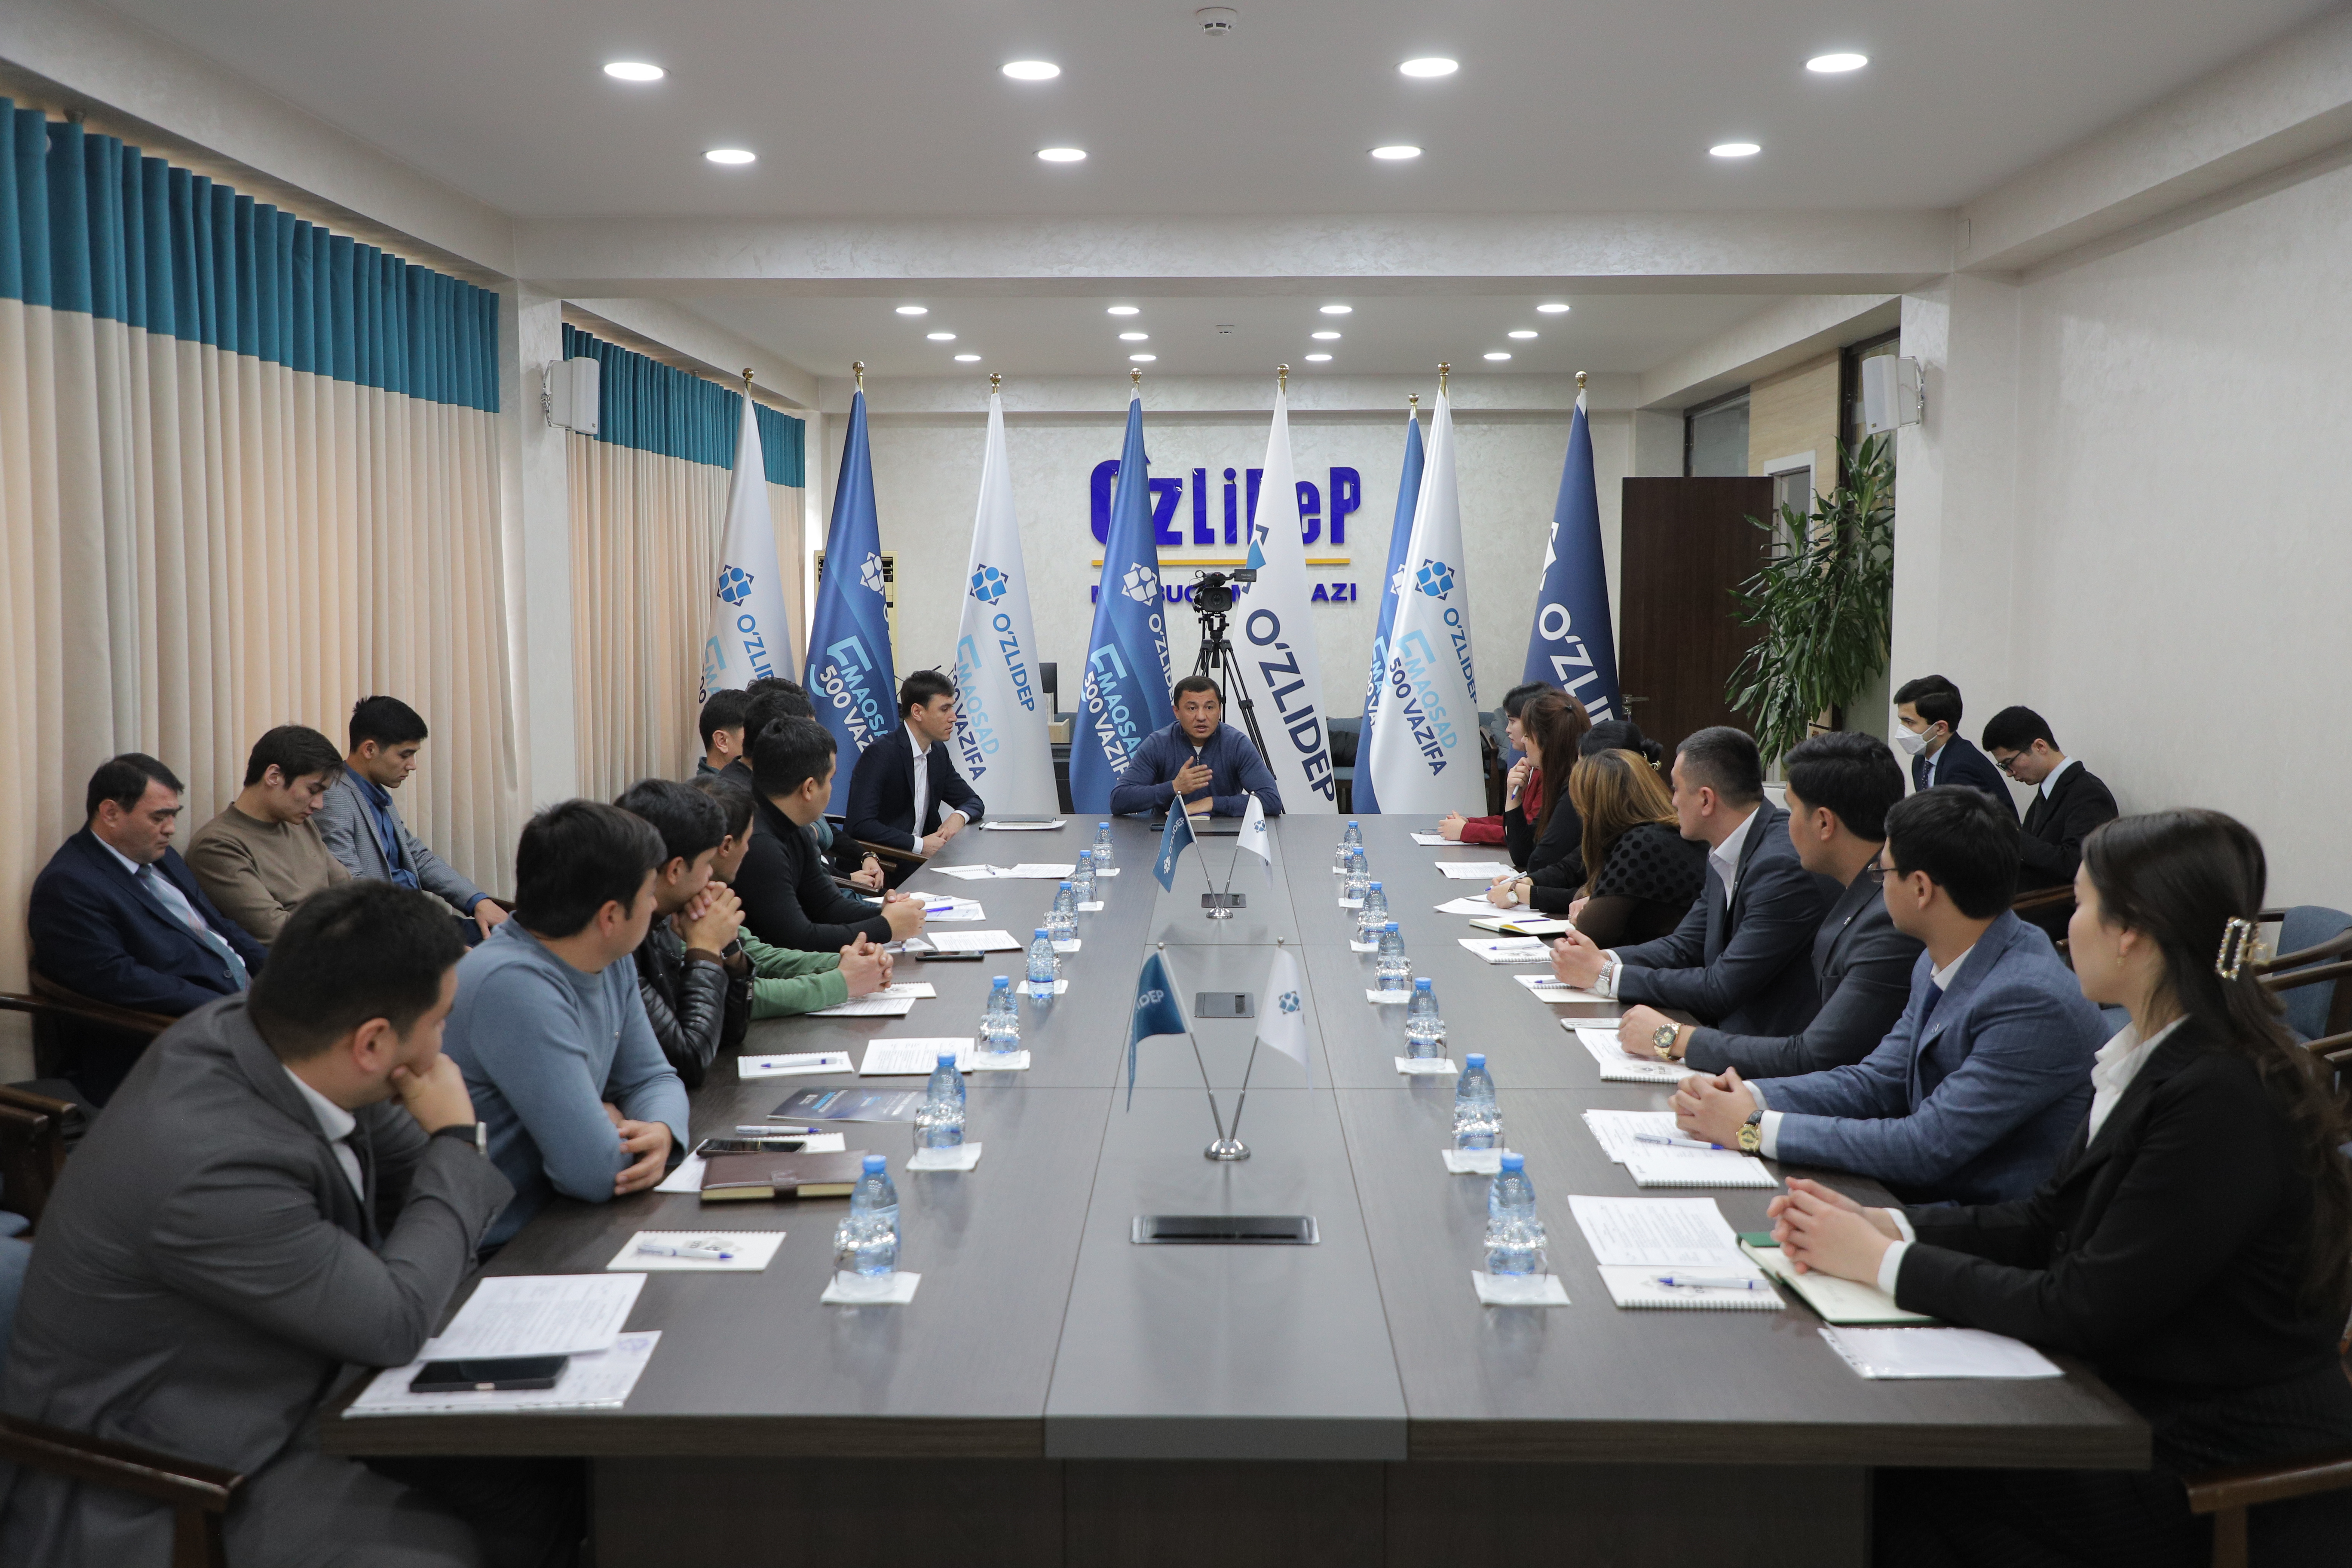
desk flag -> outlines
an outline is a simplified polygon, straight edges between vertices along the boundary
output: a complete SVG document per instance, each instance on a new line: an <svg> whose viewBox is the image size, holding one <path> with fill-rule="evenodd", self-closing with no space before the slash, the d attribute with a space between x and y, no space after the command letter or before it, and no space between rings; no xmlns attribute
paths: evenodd
<svg viewBox="0 0 2352 1568"><path fill-rule="evenodd" d="M1397 615L1387 652L1386 680L1370 755L1382 809L1393 813L1479 812L1486 796L1449 395L1441 384L1434 411Z"/></svg>
<svg viewBox="0 0 2352 1568"><path fill-rule="evenodd" d="M1163 889L1171 891L1178 860L1181 853L1194 839L1189 815L1181 799L1171 796L1169 813L1163 828L1161 843L1152 872Z"/></svg>
<svg viewBox="0 0 2352 1568"><path fill-rule="evenodd" d="M1310 1051L1306 1030L1302 999L1305 987L1296 954L1286 946L1277 946L1263 990L1257 1036L1259 1041L1297 1061L1307 1074L1307 1088L1314 1087Z"/></svg>
<svg viewBox="0 0 2352 1568"><path fill-rule="evenodd" d="M1286 392L1278 386L1246 564L1260 574L1255 583L1242 587L1230 630L1241 679L1274 710L1259 727L1266 741L1265 762L1276 781L1286 809L1297 815L1336 812L1336 785L1328 742L1315 628L1311 615L1313 586L1308 578L1286 411ZM1237 705L1241 694L1226 692L1226 705Z"/></svg>
<svg viewBox="0 0 2352 1568"><path fill-rule="evenodd" d="M1249 794L1249 804L1242 822L1237 842L1238 849L1253 854L1261 859L1270 886L1273 879L1269 832L1262 801L1255 792Z"/></svg>
<svg viewBox="0 0 2352 1568"><path fill-rule="evenodd" d="M741 689L759 678L791 676L793 668L782 587L786 577L778 555L762 450L753 401L745 395L726 506L720 555L703 657L698 704L717 689Z"/></svg>
<svg viewBox="0 0 2352 1568"><path fill-rule="evenodd" d="M1139 391L1130 401L1072 740L1069 774L1074 809L1085 814L1108 811L1112 788L1146 736L1173 722L1165 616Z"/></svg>
<svg viewBox="0 0 2352 1568"><path fill-rule="evenodd" d="M1624 716L1619 689L1585 390L1580 384L1522 677L1525 681L1544 681L1565 689L1581 702L1593 722Z"/></svg>
<svg viewBox="0 0 2352 1568"><path fill-rule="evenodd" d="M953 669L957 696L954 738L956 762L993 812L1052 816L1059 806L1048 722L1036 670L1036 639L1009 474L1001 395L992 392L979 499Z"/></svg>
<svg viewBox="0 0 2352 1568"><path fill-rule="evenodd" d="M1423 469L1423 448L1416 408L1409 408L1405 450L1370 660L1351 790L1351 811L1358 815L1373 815L1381 810L1370 766L1375 718L1385 679L1388 644L1392 634L1411 540L1412 521Z"/></svg>
<svg viewBox="0 0 2352 1568"><path fill-rule="evenodd" d="M1189 1027L1160 952L1150 954L1139 972L1127 1041L1128 1108L1131 1110L1139 1042L1144 1038L1189 1033Z"/></svg>
<svg viewBox="0 0 2352 1568"><path fill-rule="evenodd" d="M842 812L855 763L865 747L900 730L867 434L866 405L862 388L854 395L811 630L805 685L820 721L834 734L839 752L829 812Z"/></svg>

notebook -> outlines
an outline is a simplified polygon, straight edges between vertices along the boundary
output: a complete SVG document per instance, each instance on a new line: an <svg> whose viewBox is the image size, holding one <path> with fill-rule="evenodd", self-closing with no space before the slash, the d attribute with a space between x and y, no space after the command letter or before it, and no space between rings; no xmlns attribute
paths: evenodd
<svg viewBox="0 0 2352 1568"><path fill-rule="evenodd" d="M1559 1023L1582 1044L1600 1067L1600 1075L1604 1081L1641 1082L1674 1084L1691 1075L1692 1069L1681 1063L1626 1057L1619 1044L1617 1025L1580 1025L1576 1019L1563 1018Z"/></svg>
<svg viewBox="0 0 2352 1568"><path fill-rule="evenodd" d="M1474 929L1491 931L1504 935L1549 937L1564 934L1574 927L1568 920L1539 917L1523 917L1494 916L1473 919L1470 922Z"/></svg>
<svg viewBox="0 0 2352 1568"><path fill-rule="evenodd" d="M1549 963L1551 955L1548 944L1539 938L1529 936L1456 939L1462 946L1490 964Z"/></svg>
<svg viewBox="0 0 2352 1568"><path fill-rule="evenodd" d="M1571 1194L1570 1205L1615 1304L1626 1309L1778 1310L1785 1305L1754 1261L1741 1252L1735 1235L1712 1199L1618 1198ZM1702 1281L1696 1284L1667 1284L1675 1279Z"/></svg>
<svg viewBox="0 0 2352 1568"><path fill-rule="evenodd" d="M1540 1000L1557 1004L1590 1004L1605 1003L1611 1000L1594 992L1563 984L1554 975L1547 973L1521 973L1511 976L1519 984L1526 987Z"/></svg>
<svg viewBox="0 0 2352 1568"><path fill-rule="evenodd" d="M1778 1246L1759 1246L1743 1238L1740 1249L1780 1283L1793 1291L1826 1322L1842 1325L1929 1324L1937 1321L1931 1317L1900 1309L1891 1297L1873 1287L1816 1272L1796 1274Z"/></svg>
<svg viewBox="0 0 2352 1568"><path fill-rule="evenodd" d="M781 1198L848 1196L862 1173L865 1150L823 1154L735 1154L706 1158L700 1195L703 1202Z"/></svg>
<svg viewBox="0 0 2352 1568"><path fill-rule="evenodd" d="M1637 1142L1628 1144L1623 1164L1640 1187L1699 1187L1775 1188L1780 1184L1759 1160L1734 1150L1700 1149Z"/></svg>
<svg viewBox="0 0 2352 1568"><path fill-rule="evenodd" d="M1823 1325L1819 1331L1831 1346L1858 1374L1870 1379L2043 1379L2063 1377L2063 1371L2026 1342L1984 1331L1961 1328L1841 1328Z"/></svg>

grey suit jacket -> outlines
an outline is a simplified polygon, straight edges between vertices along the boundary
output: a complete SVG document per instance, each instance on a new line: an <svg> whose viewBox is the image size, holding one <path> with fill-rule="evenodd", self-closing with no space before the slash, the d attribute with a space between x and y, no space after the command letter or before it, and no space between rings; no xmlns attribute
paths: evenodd
<svg viewBox="0 0 2352 1568"><path fill-rule="evenodd" d="M396 1365L413 1360L471 1267L476 1246L512 1192L494 1164L456 1139L429 1139L395 1102L356 1111L362 1169L373 1164L374 1214L365 1212L296 1085L248 1022L244 994L204 1006L156 1038L76 1151L45 1214L16 1321L0 1404L10 1414L253 1475L283 1452L352 1365ZM50 1476L17 1472L0 1504L0 1562L96 1568L169 1561L173 1518L162 1504Z"/></svg>
<svg viewBox="0 0 2352 1568"><path fill-rule="evenodd" d="M340 773L312 820L331 853L356 878L390 881L392 874L359 783L346 770ZM460 912L467 912L483 891L451 868L406 828L394 796L390 807L407 868L417 878L419 888L451 903Z"/></svg>

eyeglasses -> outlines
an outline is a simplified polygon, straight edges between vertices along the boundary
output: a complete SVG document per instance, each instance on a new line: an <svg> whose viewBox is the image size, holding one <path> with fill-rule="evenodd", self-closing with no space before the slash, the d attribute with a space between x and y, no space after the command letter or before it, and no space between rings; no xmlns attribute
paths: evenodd
<svg viewBox="0 0 2352 1568"><path fill-rule="evenodd" d="M2015 766L2024 759L2027 753L2021 752L2011 753L2005 758L1996 754L1991 759L2001 773L2013 779L2019 778Z"/></svg>

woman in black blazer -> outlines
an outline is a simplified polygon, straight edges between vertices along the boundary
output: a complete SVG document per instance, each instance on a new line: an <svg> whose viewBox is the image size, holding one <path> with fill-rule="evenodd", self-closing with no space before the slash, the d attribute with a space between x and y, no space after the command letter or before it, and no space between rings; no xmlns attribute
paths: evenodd
<svg viewBox="0 0 2352 1568"><path fill-rule="evenodd" d="M2207 1560L2207 1528L2189 1514L2179 1476L2226 1465L2272 1462L2352 1444L2352 1393L2338 1352L2352 1299L2352 1167L2341 1149L2352 1129L2323 1072L2284 1030L2276 1003L2246 966L2266 879L2262 847L2246 827L2219 812L2174 811L2113 821L2085 840L2069 947L2085 996L2129 1009L2133 1023L2097 1054L2091 1114L2053 1176L2029 1199L1996 1205L1868 1211L1813 1183L1796 1179L1771 1207L1791 1263L1891 1288L1900 1306L2084 1359L2153 1428L2154 1468L2147 1472L1886 1471L1879 1474L1874 1561L1916 1568L1982 1563L2190 1568ZM2255 1562L2310 1565L2352 1559L2352 1498L2338 1494L2254 1510Z"/></svg>
<svg viewBox="0 0 2352 1568"><path fill-rule="evenodd" d="M1507 829L1513 863L1528 873L1565 861L1581 882L1580 823L1568 799L1567 777L1578 755L1579 744L1591 728L1588 713L1577 698L1555 689L1544 692L1528 701L1520 711L1520 726L1526 753L1539 775L1539 799L1532 827ZM1496 893L1519 879L1500 879L1489 891L1490 900L1503 904Z"/></svg>

